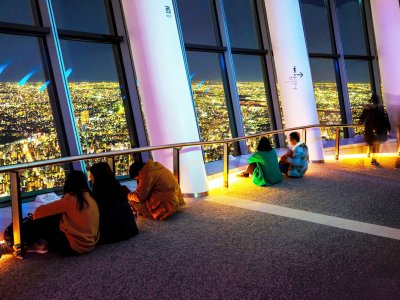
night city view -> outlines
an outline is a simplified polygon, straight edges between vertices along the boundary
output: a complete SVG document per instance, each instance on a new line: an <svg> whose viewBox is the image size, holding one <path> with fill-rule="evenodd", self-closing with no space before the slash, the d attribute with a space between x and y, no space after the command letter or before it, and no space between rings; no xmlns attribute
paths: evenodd
<svg viewBox="0 0 400 300"><path fill-rule="evenodd" d="M20 86L16 83L0 83L0 112L2 117L0 123L0 166L55 158L61 156L48 94L40 89L43 83L30 83ZM94 153L126 149L131 147L126 123L125 114L118 82L78 82L69 84L83 153ZM222 81L195 81L192 86L201 135L203 141L231 138L228 113ZM267 131L271 128L269 118L264 83L260 82L237 82L246 135ZM319 116L320 124L335 124L342 123L335 82L313 83ZM63 186L65 173L62 165L26 170L21 178L22 191L30 191ZM364 104L368 102L370 95L370 85L363 83L352 83L348 85L354 118L353 122L357 123ZM204 146L204 154L206 162L222 159L222 146ZM116 174L122 175L127 173L127 167L132 161L131 157L121 157L116 162ZM0 174L0 197L9 195L9 181L8 174ZM322 137L327 140L334 139L335 131L321 129ZM249 151L253 152L256 146L257 140L248 140ZM39 117L37 111L41 112Z"/></svg>
<svg viewBox="0 0 400 300"><path fill-rule="evenodd" d="M21 87L18 83L2 82L0 86L0 112L1 116L0 127L0 166L50 159L60 157L61 153L53 120L48 94L40 89L44 83L27 83ZM114 82L81 82L69 84L83 153L93 153L126 149L131 147L126 123L125 114L120 95L119 84ZM65 174L62 166L50 166L41 168L29 169L22 174L21 181L22 192L63 186ZM131 161L131 157L121 157L116 162L116 171L117 175L127 174L127 169ZM9 181L8 174L1 173L0 178L0 197L9 195Z"/></svg>

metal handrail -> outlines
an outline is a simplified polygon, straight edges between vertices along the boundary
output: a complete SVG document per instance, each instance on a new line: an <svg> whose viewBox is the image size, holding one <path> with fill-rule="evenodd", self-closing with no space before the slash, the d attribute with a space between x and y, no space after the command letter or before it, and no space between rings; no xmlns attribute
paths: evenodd
<svg viewBox="0 0 400 300"><path fill-rule="evenodd" d="M339 127L343 128L348 127L362 127L365 125L355 124L341 124L325 125L315 124L317 125L312 125L289 128L269 131L267 132L249 135L243 137L239 137L214 141L206 141L192 142L169 144L158 146L151 146L115 151L105 152L58 158L52 159L5 166L0 167L0 173L15 171L26 169L52 165L63 164L77 161L118 156L137 153L154 151L158 150L198 146L231 143L258 137L283 133L290 131L311 129L312 128Z"/></svg>
<svg viewBox="0 0 400 300"><path fill-rule="evenodd" d="M24 252L23 244L20 230L22 222L21 196L20 185L20 171L25 169L53 165L63 164L78 161L100 158L106 158L114 171L114 157L124 155L143 152L147 152L166 149L173 149L173 172L179 182L179 157L180 149L185 147L210 145L217 144L223 144L223 172L224 186L228 188L229 162L229 149L228 145L231 143L258 137L284 133L290 131L303 130L303 141L306 142L306 137L307 129L320 128L335 128L336 132L335 151L335 159L339 160L339 148L340 128L361 127L365 125L357 124L336 124L326 125L317 124L311 125L274 130L262 133L254 134L243 137L239 137L215 141L205 141L169 144L160 146L151 146L124 150L105 152L75 156L52 159L48 160L31 162L0 167L0 173L8 172L10 177L10 188L12 211L12 215L14 239L14 255L18 258L23 258ZM398 151L400 156L400 142L398 139ZM393 127L400 127L397 125Z"/></svg>

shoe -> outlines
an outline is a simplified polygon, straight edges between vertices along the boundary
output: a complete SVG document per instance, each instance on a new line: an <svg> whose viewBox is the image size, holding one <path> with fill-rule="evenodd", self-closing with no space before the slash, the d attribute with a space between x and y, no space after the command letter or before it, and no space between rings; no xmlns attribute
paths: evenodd
<svg viewBox="0 0 400 300"><path fill-rule="evenodd" d="M382 167L376 160L372 160L371 163L371 165L373 165L377 167Z"/></svg>
<svg viewBox="0 0 400 300"><path fill-rule="evenodd" d="M245 178L249 177L250 174L245 172L242 172L236 176L241 177L245 177Z"/></svg>
<svg viewBox="0 0 400 300"><path fill-rule="evenodd" d="M35 253L44 254L48 252L48 244L47 242L43 240L39 240L31 245L32 246L27 247L26 252L31 253Z"/></svg>

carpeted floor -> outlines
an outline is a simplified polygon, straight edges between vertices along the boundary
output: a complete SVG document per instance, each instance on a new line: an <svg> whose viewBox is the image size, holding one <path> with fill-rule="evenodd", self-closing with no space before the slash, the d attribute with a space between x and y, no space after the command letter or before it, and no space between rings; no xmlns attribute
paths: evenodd
<svg viewBox="0 0 400 300"><path fill-rule="evenodd" d="M137 237L121 243L99 247L91 253L77 257L61 257L55 254L27 254L25 260L17 260L6 254L0 260L0 299L7 299L240 299L398 299L400 294L400 241L327 226L214 203L212 198L221 195L271 204L400 229L400 170L392 168L390 164L383 164L384 168L377 168L361 163L332 162L323 164L312 164L306 177L301 179L286 179L278 185L269 188L255 187L249 179L241 179L231 184L230 189L214 189L206 201L190 200L184 210L164 222L139 219L140 233Z"/></svg>

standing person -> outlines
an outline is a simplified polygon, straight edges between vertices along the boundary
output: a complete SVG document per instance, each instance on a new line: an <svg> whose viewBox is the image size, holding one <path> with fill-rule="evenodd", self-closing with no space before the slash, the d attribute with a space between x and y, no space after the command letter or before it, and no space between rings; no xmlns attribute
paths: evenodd
<svg viewBox="0 0 400 300"><path fill-rule="evenodd" d="M281 158L279 162L279 166L282 173L290 177L303 177L308 168L309 156L308 152L308 148L304 142L300 141L300 136L298 132L291 132L289 135L289 142L291 147Z"/></svg>
<svg viewBox="0 0 400 300"><path fill-rule="evenodd" d="M382 105L379 104L379 98L375 93L371 97L371 103L365 105L360 118L360 123L363 123L365 125L364 138L370 148L371 154L371 164L378 165L377 158L379 152L380 144L387 140L388 133L391 129L387 114L384 109Z"/></svg>
<svg viewBox="0 0 400 300"><path fill-rule="evenodd" d="M171 172L160 163L149 160L145 163L139 162L134 162L130 167L129 172L131 179L136 179L138 183L135 191L128 194L128 198L132 206L140 215L161 221L178 211L180 207L185 204L181 190L177 180Z"/></svg>
<svg viewBox="0 0 400 300"><path fill-rule="evenodd" d="M249 164L246 170L239 175L245 177L249 177L250 174L252 174L252 179L253 183L259 186L270 186L277 183L281 182L283 178L282 174L279 168L277 155L275 151L271 146L269 139L266 137L262 137L259 141L257 148L257 152L252 155L248 160Z"/></svg>
<svg viewBox="0 0 400 300"><path fill-rule="evenodd" d="M138 234L138 230L131 207L127 199L127 195L130 190L126 187L121 185L116 179L109 165L104 162L100 162L93 165L90 169L90 179L92 183L92 193L98 205L100 214L100 225L99 229L100 233L100 244L105 244L117 242L125 240Z"/></svg>
<svg viewBox="0 0 400 300"><path fill-rule="evenodd" d="M24 231L28 247L27 252L46 253L49 248L66 255L77 254L82 254L91 251L95 246L99 238L99 213L97 205L90 193L86 176L80 171L72 171L67 177L64 187L64 193L61 199L45 205L40 206L33 212L33 220L29 227Z"/></svg>

